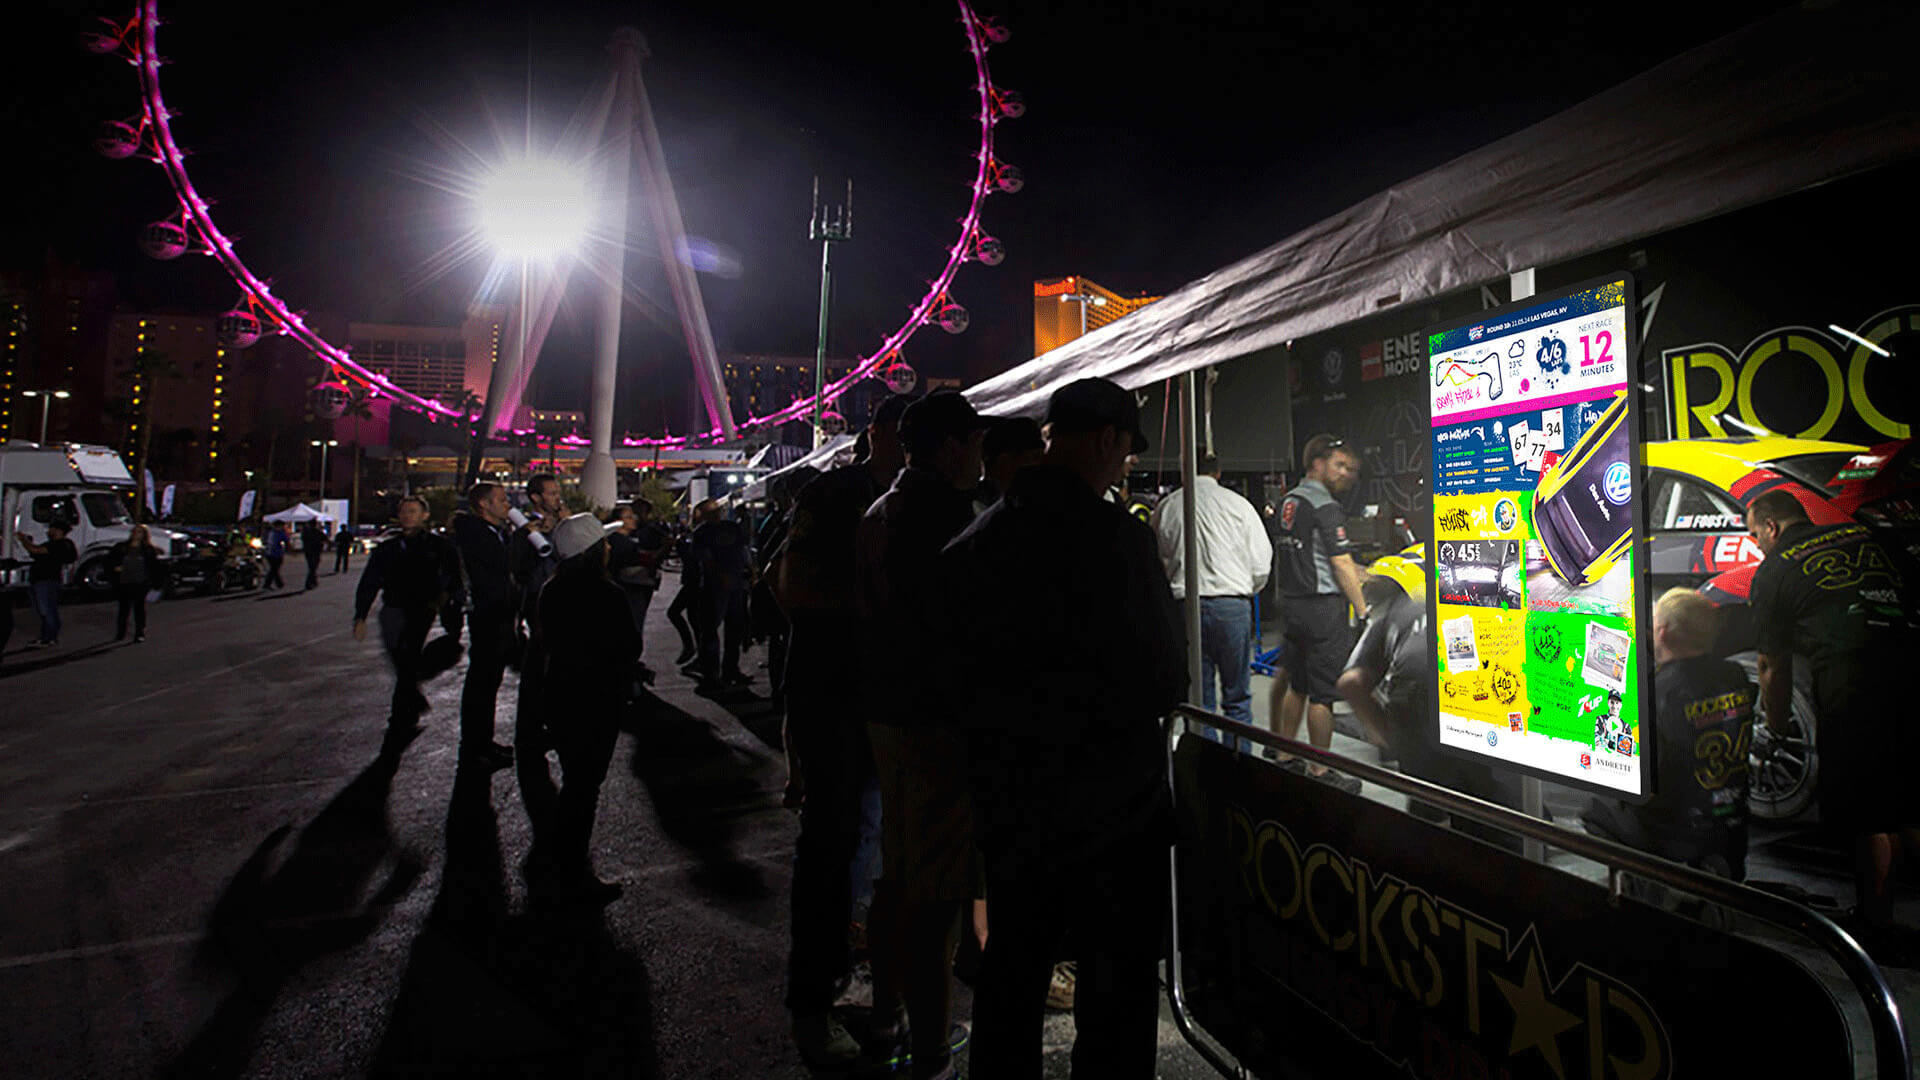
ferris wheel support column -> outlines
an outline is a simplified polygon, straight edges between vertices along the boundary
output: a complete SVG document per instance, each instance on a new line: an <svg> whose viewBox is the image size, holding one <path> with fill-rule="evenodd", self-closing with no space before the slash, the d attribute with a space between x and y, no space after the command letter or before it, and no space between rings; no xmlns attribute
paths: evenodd
<svg viewBox="0 0 1920 1080"><path fill-rule="evenodd" d="M610 509L617 500L617 474L611 451L614 401L624 302L625 248L628 226L629 168L632 160L638 56L645 46L640 34L629 27L616 30L608 48L615 55L614 74L616 85L608 118L609 137L601 183L605 197L604 226L608 240L602 245L609 265L600 273L594 361L590 376L588 418L589 447L580 476L581 491L593 506Z"/></svg>

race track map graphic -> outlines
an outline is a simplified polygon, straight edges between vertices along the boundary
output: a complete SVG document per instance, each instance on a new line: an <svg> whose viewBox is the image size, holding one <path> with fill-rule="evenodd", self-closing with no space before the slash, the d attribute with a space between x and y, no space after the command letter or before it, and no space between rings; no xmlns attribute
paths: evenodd
<svg viewBox="0 0 1920 1080"><path fill-rule="evenodd" d="M1429 334L1435 564L1433 597L1438 665L1438 733L1441 744L1570 780L1636 795L1645 794L1641 690L1643 658L1637 645L1633 547L1636 511L1629 402L1628 281L1621 277L1488 313L1473 322L1445 326Z"/></svg>

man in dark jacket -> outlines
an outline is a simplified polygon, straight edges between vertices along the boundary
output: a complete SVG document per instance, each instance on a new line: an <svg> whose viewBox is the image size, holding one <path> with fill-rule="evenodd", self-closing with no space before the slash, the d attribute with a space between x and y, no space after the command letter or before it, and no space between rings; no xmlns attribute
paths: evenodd
<svg viewBox="0 0 1920 1080"><path fill-rule="evenodd" d="M600 881L592 870L589 850L598 797L616 743L620 708L629 684L638 636L625 595L609 576L605 527L591 514L577 514L562 521L551 533L559 565L543 588L538 602L535 632L548 667L542 685L548 736L561 762L562 778L550 818L535 820L535 847L528 860L529 882L539 896L607 903L621 895L620 884Z"/></svg>
<svg viewBox="0 0 1920 1080"><path fill-rule="evenodd" d="M391 733L410 734L428 703L419 689L421 651L440 609L460 586L459 561L453 546L444 538L427 531L428 508L424 500L410 496L402 499L397 510L402 532L378 544L364 566L355 597L353 629L355 640L365 640L367 617L377 596L384 597L379 617L381 638L396 671L389 724Z"/></svg>
<svg viewBox="0 0 1920 1080"><path fill-rule="evenodd" d="M303 524L300 535L302 551L309 569L303 589L310 590L317 588L319 569L328 535L316 521L309 521Z"/></svg>
<svg viewBox="0 0 1920 1080"><path fill-rule="evenodd" d="M875 882L870 923L877 1035L896 1042L901 1032L897 1008L903 1003L910 1026L914 1077L937 1077L948 1064L952 961L959 916L976 894L977 880L963 738L943 696L926 692L931 685L917 665L881 663L866 679L868 728L881 798L881 879ZM941 391L908 405L899 427L907 465L861 520L856 536L856 578L864 655L939 658L932 645L939 631L924 620L937 609L941 550L974 519L973 490L980 480L984 420L958 392Z"/></svg>
<svg viewBox="0 0 1920 1080"><path fill-rule="evenodd" d="M349 572L349 560L353 543L353 534L348 524L343 521L332 539L335 553L335 563L333 573L338 574Z"/></svg>
<svg viewBox="0 0 1920 1080"><path fill-rule="evenodd" d="M851 644L859 640L859 618L855 590L855 535L863 514L888 487L904 461L897 438L898 421L908 399L893 396L877 406L868 430L869 456L816 478L799 493L785 549L775 569L777 598L792 624L786 684L788 749L804 776L805 791L792 885L791 945L786 1002L793 1017L793 1033L803 1058L816 1067L847 1066L859 1055L859 1046L830 1011L851 964L847 930L852 911L852 869L860 838L862 796L873 777L871 754L856 688L872 667Z"/></svg>
<svg viewBox="0 0 1920 1080"><path fill-rule="evenodd" d="M712 516L692 533L689 549L698 589L695 627L698 643L694 672L702 689L742 686L751 681L739 668L739 656L746 631L746 603L753 570L751 538L745 525L717 506Z"/></svg>
<svg viewBox="0 0 1920 1080"><path fill-rule="evenodd" d="M1912 622L1913 586L1899 561L1864 524L1814 526L1799 502L1784 488L1758 495L1747 507L1746 527L1766 557L1751 579L1750 598L1758 656L1759 703L1767 726L1775 736L1788 732L1796 657L1804 658L1810 669L1816 718L1821 823L1853 840L1859 919L1869 952L1886 959L1889 944L1908 952L1913 944L1893 934L1891 884L1902 847L1915 856L1920 800L1910 774L1914 748L1920 741L1907 717L1910 692L1903 677L1919 636Z"/></svg>
<svg viewBox="0 0 1920 1080"><path fill-rule="evenodd" d="M521 605L521 593L508 570L508 501L504 487L481 481L468 490L468 513L455 516L453 534L465 575L468 603L469 663L461 696L461 756L498 768L513 763L513 750L494 741L496 698L515 639L515 620Z"/></svg>
<svg viewBox="0 0 1920 1080"><path fill-rule="evenodd" d="M558 563L549 537L564 516L564 501L558 480L551 474L536 474L526 483L528 521L514 530L508 548L508 569L521 597L515 632L522 621L528 629L525 648L520 658L521 673L516 704L514 743L524 760L545 752L540 713L542 660L536 654L530 628L537 616L536 607L540 591ZM523 783L522 798L537 799L538 784L533 792ZM536 773L523 771L523 780L538 780Z"/></svg>
<svg viewBox="0 0 1920 1080"><path fill-rule="evenodd" d="M1167 851L1174 835L1161 718L1186 695L1185 632L1150 529L1102 497L1147 445L1133 395L1105 379L1083 379L1059 389L1047 405L1045 458L1014 477L1006 494L948 546L944 558L946 595L931 670L950 674L945 694L967 732L977 841L983 859L991 928L975 993L972 1073L982 1077L1039 1077L1044 1004L1057 952L1070 931L1079 956L1073 1074L1114 1078L1154 1076L1160 932L1168 907Z"/></svg>

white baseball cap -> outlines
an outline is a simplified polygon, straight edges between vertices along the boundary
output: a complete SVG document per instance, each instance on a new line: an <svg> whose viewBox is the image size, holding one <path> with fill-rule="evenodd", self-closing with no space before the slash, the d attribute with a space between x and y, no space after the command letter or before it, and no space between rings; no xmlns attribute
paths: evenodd
<svg viewBox="0 0 1920 1080"><path fill-rule="evenodd" d="M565 559L584 552L603 539L609 532L618 528L618 522L607 526L591 513L579 513L567 517L552 531L551 538L560 559Z"/></svg>

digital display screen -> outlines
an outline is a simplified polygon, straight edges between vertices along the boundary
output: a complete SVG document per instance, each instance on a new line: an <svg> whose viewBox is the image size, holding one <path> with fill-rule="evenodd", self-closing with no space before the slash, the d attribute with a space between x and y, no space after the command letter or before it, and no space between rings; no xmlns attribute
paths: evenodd
<svg viewBox="0 0 1920 1080"><path fill-rule="evenodd" d="M1436 719L1439 745L1565 782L1638 797L1650 794L1650 656L1642 646L1647 597L1635 576L1640 505L1631 280L1624 273L1552 295L1530 298L1428 331L1434 545L1430 615L1438 670Z"/></svg>

